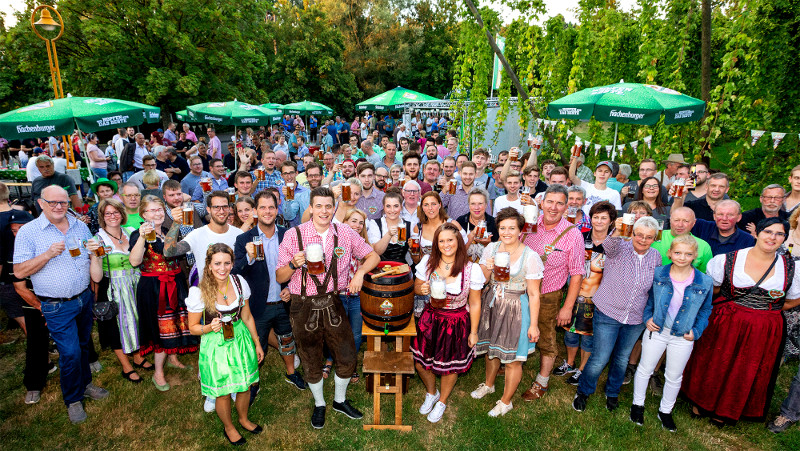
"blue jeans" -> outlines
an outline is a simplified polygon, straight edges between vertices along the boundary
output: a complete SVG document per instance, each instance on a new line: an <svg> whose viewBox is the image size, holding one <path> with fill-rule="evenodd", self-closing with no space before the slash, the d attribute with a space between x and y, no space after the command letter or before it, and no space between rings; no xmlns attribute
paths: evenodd
<svg viewBox="0 0 800 451"><path fill-rule="evenodd" d="M91 168L92 171L96 177L97 178L107 178L108 170L104 168Z"/></svg>
<svg viewBox="0 0 800 451"><path fill-rule="evenodd" d="M595 392L598 378L608 363L609 373L605 391L607 397L618 397L632 349L645 328L645 324L631 325L623 324L602 313L599 309L595 309L593 321L593 333L594 341L598 346L594 347L591 355L579 380L578 393L589 396Z"/></svg>
<svg viewBox="0 0 800 451"><path fill-rule="evenodd" d="M47 326L59 352L60 379L63 398L66 405L83 400L86 386L91 382L92 377L89 365L89 350L91 342L91 332L93 324L92 303L92 293L88 289L79 296L66 302L42 302L41 309L47 323Z"/></svg>
<svg viewBox="0 0 800 451"><path fill-rule="evenodd" d="M780 415L784 416L792 421L796 421L800 420L800 369L793 379L787 397L783 402L780 409Z"/></svg>
<svg viewBox="0 0 800 451"><path fill-rule="evenodd" d="M122 173L123 181L123 182L127 182L130 177L136 172L133 171L126 171Z"/></svg>
<svg viewBox="0 0 800 451"><path fill-rule="evenodd" d="M359 295L341 295L340 298L342 302L350 323L354 338L356 353L359 350L362 342L362 319L360 305L360 299Z"/></svg>
<svg viewBox="0 0 800 451"><path fill-rule="evenodd" d="M593 341L593 335L584 335L572 332L566 331L564 337L565 346L569 348L576 348L580 346L583 351L592 353Z"/></svg>

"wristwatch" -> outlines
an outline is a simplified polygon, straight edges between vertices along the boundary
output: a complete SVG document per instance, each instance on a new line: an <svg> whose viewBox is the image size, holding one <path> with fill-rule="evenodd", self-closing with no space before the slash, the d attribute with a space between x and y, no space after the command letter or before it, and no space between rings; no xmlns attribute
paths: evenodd
<svg viewBox="0 0 800 451"><path fill-rule="evenodd" d="M293 261L290 261L289 264L289 266L293 271L298 269L293 263Z"/></svg>

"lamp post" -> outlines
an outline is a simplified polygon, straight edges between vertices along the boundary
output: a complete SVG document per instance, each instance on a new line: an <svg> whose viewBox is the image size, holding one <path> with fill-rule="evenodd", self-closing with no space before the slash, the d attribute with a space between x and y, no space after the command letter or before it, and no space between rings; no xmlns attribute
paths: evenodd
<svg viewBox="0 0 800 451"><path fill-rule="evenodd" d="M51 80L55 99L59 99L64 97L63 88L56 48L55 41L62 36L64 29L63 19L57 10L49 5L40 5L33 10L31 17L31 25L34 32L38 37L46 42L46 46L51 74ZM75 161L69 137L64 136L62 137L69 168L76 168ZM40 33L39 28L45 32L51 33L58 30L57 36L51 38L47 38ZM38 21L36 19L37 13L41 11L40 17ZM53 19L54 14L58 20Z"/></svg>

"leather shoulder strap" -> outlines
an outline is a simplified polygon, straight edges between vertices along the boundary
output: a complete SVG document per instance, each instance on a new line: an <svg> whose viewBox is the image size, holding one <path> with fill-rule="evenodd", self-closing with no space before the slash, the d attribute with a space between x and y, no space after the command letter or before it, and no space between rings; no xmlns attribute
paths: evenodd
<svg viewBox="0 0 800 451"><path fill-rule="evenodd" d="M551 244L551 246L555 247L558 242L572 229L575 229L576 227L575 225L571 225L561 232L554 240Z"/></svg>

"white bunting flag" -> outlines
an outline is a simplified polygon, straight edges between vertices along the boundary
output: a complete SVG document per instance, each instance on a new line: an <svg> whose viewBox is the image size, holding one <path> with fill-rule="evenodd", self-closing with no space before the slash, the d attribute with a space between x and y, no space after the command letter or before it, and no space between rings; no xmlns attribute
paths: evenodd
<svg viewBox="0 0 800 451"><path fill-rule="evenodd" d="M600 144L596 144L594 145L595 149L595 155L598 155L600 150L602 146Z"/></svg>
<svg viewBox="0 0 800 451"><path fill-rule="evenodd" d="M567 124L566 123L565 119L561 119L561 124L563 125Z"/></svg>
<svg viewBox="0 0 800 451"><path fill-rule="evenodd" d="M572 130L568 129L566 133L567 140L568 139L572 136L573 133Z"/></svg>
<svg viewBox="0 0 800 451"><path fill-rule="evenodd" d="M587 141L583 141L583 145L585 149L589 149L591 145L591 142Z"/></svg>
<svg viewBox="0 0 800 451"><path fill-rule="evenodd" d="M773 142L773 149L776 149L786 135L786 133L776 132L772 132L771 135Z"/></svg>
<svg viewBox="0 0 800 451"><path fill-rule="evenodd" d="M758 141L765 132L764 130L751 130L751 138L752 138L751 142L751 146L755 146Z"/></svg>
<svg viewBox="0 0 800 451"><path fill-rule="evenodd" d="M608 154L610 154L613 148L613 146L611 145L607 145L606 144L605 149Z"/></svg>
<svg viewBox="0 0 800 451"><path fill-rule="evenodd" d="M644 143L647 145L648 149L651 149L652 137L653 136L648 136L644 138L643 139Z"/></svg>
<svg viewBox="0 0 800 451"><path fill-rule="evenodd" d="M630 143L629 144L633 150L635 155L636 153L637 155L637 150L639 142L638 143L638 140Z"/></svg>
<svg viewBox="0 0 800 451"><path fill-rule="evenodd" d="M619 144L621 145L617 145L617 151L619 152L619 156L621 157L623 153L625 146L625 144Z"/></svg>

